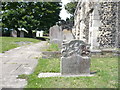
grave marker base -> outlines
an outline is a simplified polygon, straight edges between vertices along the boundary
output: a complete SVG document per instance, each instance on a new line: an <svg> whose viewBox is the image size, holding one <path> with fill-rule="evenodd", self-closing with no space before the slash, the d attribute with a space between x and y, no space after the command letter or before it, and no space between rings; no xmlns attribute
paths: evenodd
<svg viewBox="0 0 120 90"><path fill-rule="evenodd" d="M37 76L40 78L53 77L90 77L95 75L93 74L87 74L75 75L63 75L60 73L41 73Z"/></svg>

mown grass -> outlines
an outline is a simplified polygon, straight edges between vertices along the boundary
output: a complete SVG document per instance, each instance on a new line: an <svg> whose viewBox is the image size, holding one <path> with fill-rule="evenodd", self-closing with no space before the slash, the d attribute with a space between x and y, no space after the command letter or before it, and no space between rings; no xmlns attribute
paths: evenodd
<svg viewBox="0 0 120 90"><path fill-rule="evenodd" d="M55 44L54 43L50 44L50 46L44 51L59 51L60 49L58 45L59 44Z"/></svg>
<svg viewBox="0 0 120 90"><path fill-rule="evenodd" d="M118 88L118 57L109 57L95 58L95 57L91 59L91 71L97 72L95 74L95 76L89 77L54 77L42 78L38 78L38 74L41 72L60 72L60 60L58 59L40 59L38 64L33 74L27 76L28 84L26 87L27 88Z"/></svg>
<svg viewBox="0 0 120 90"><path fill-rule="evenodd" d="M0 37L0 45L1 43L0 49L0 53L4 53L2 52L7 51L14 48L18 47L19 45L14 42L19 42L24 41L22 42L26 41L35 43L40 41L40 40L29 38L24 38L16 37L18 38L10 37Z"/></svg>

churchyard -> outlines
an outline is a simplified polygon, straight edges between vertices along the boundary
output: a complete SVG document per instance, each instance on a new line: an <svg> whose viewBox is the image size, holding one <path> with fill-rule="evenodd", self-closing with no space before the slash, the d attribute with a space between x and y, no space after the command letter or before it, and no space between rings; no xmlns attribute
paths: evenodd
<svg viewBox="0 0 120 90"><path fill-rule="evenodd" d="M74 39L70 40L66 40L65 35L70 35L65 32L60 30L59 26L53 26L55 27L49 30L51 30L49 34L51 34L49 36L50 40L46 41L45 48L42 48L41 49L42 54L38 57L32 57L38 60L37 63L34 68L32 73L28 74L16 74L19 75L15 78L18 80L26 80L27 82L24 86L24 88L118 88L118 58L117 54L114 54L117 52L109 52L109 49L107 52L101 51L102 52L97 51L91 52L89 49L89 45L84 43L83 41ZM2 37L1 37L3 45L3 50L2 52L10 49L15 48L21 45L31 45L35 43L41 42L41 41L36 39L22 38ZM5 47L7 43L8 46L9 44L9 47ZM53 32L55 33L57 34L53 34ZM37 48L39 50L40 48ZM62 33L57 33L60 32Z"/></svg>
<svg viewBox="0 0 120 90"><path fill-rule="evenodd" d="M66 77L62 76L49 76L50 73L60 73L61 71L61 55L60 50L61 52L62 47L59 47L59 45L54 43L50 43L50 41L48 41L46 45L48 46L46 48L42 50L43 53L41 57L36 59L38 59L38 61L37 65L35 68L33 73L29 75L24 74L18 75L17 79L26 79L27 81L27 86L26 84L25 88L117 88L118 86L118 57L113 55L114 54L107 55L103 54L95 55L91 56L90 63L90 74L94 76L73 76ZM13 48L18 47L13 45L13 43L18 42L34 42L31 44L35 43L40 42L39 40L24 38L17 38L1 37L2 39L2 43L5 44L3 43L7 44L4 41L10 41L10 39L12 43L9 42L7 43L9 46L15 46ZM40 79L39 74L42 73L48 73L48 76L46 77L41 77ZM11 47L6 49L7 48L3 46L3 49L4 51L10 49L12 48ZM32 43L26 43L27 45ZM48 52L52 52L53 53L48 53ZM79 67L77 68L82 68L80 67ZM73 58L72 60L74 60ZM74 65L76 65L75 63ZM55 57L56 56L58 57Z"/></svg>
<svg viewBox="0 0 120 90"><path fill-rule="evenodd" d="M2 59L0 62L0 76L0 81L2 81L0 86L3 88L119 88L118 62L120 57L119 44L118 22L116 17L120 17L114 12L114 10L110 8L113 7L118 13L119 3L114 4L114 3L105 2L101 3L94 3L92 2L86 3L80 0L79 0L74 13L74 24L72 28L68 28L70 24L66 25L62 23L55 22L60 19L58 19L48 24L46 22L42 22L43 27L38 23L42 23L39 21L45 21L42 15L47 12L42 13L41 17L34 18L34 13L38 16L39 9L44 11L44 8L39 7L38 8L39 4L42 6L46 5L46 7L54 5L55 4L49 3L27 3L29 8L29 4L34 5L32 6L36 9L32 11L33 15L29 18L26 22L20 22L24 25L19 26L21 27L23 26L30 29L26 32L25 28L14 28L17 30L8 30L12 37L0 37L2 45L0 48L0 58ZM31 26L26 24L27 21L28 24L31 18L35 19L32 21L37 24L31 23ZM102 10L105 14L109 12L111 16L107 15L108 14L103 15L101 14ZM23 7L25 4L21 2L22 11L24 11ZM111 21L110 17L114 18L115 24ZM8 31L2 31L7 35ZM59 3L57 1L56 8ZM106 7L111 9L107 10ZM112 22L109 24L108 26L108 22ZM28 18L26 16L23 18ZM7 25L6 22L3 23ZM36 13L35 10L38 10ZM55 14L58 15L58 13Z"/></svg>
<svg viewBox="0 0 120 90"><path fill-rule="evenodd" d="M28 82L25 88L117 88L118 86L118 56L115 56L114 53L92 53L93 54L89 55L90 59L90 62L89 59L84 59L83 63L79 63L79 60L82 61L82 58L78 59L75 63L74 61L75 61L77 56L73 57L75 58L70 58L74 56L72 53L68 60L67 61L67 57L61 58L64 55L65 57L65 54L62 55L62 52L65 50L61 50L64 46L61 47L60 44L61 41L60 40L56 38L58 35L56 34L56 37L55 37L51 37L56 39L55 42L51 38L52 42L50 40L47 45L48 47L42 51L43 54L41 58L39 58L38 63L33 73L29 75L27 75L23 74L18 76L18 78L26 79ZM66 54L67 54L72 51L68 51ZM76 47L78 46L74 46L73 48ZM79 54L81 53L77 51ZM77 44L79 44L78 47L80 44L80 43ZM69 50L68 47L67 50ZM70 49L72 50L74 49ZM73 53L75 53L74 51ZM79 56L77 57L79 58ZM87 64L87 68L86 66ZM84 63L86 64L83 64Z"/></svg>

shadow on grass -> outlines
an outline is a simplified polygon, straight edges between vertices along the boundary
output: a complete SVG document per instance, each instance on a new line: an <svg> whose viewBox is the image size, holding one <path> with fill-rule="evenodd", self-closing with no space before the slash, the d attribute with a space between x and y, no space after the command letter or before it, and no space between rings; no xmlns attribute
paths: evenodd
<svg viewBox="0 0 120 90"><path fill-rule="evenodd" d="M49 39L50 38L42 37L36 37L36 39L44 41L48 41Z"/></svg>
<svg viewBox="0 0 120 90"><path fill-rule="evenodd" d="M91 71L90 74L95 74L99 72L96 71Z"/></svg>

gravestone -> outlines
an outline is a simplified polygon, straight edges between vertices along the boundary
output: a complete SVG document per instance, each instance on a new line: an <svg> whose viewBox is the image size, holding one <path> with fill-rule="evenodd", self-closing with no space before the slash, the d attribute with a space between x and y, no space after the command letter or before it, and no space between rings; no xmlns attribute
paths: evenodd
<svg viewBox="0 0 120 90"><path fill-rule="evenodd" d="M12 38L13 37L17 37L17 31L16 30L12 30L11 33Z"/></svg>
<svg viewBox="0 0 120 90"><path fill-rule="evenodd" d="M65 42L64 40L63 44L63 48L61 54L62 52L61 63L61 74L64 75L90 75L90 61L89 52L87 44L86 45L83 41L79 40L72 40L68 42Z"/></svg>
<svg viewBox="0 0 120 90"><path fill-rule="evenodd" d="M73 39L74 39L73 35L71 31L66 29L63 29L63 40L65 40L69 41Z"/></svg>
<svg viewBox="0 0 120 90"><path fill-rule="evenodd" d="M60 45L61 46L63 39L63 35L61 27L57 26L59 25L54 25L56 26L51 27L49 31L50 41L50 43L54 43Z"/></svg>
<svg viewBox="0 0 120 90"><path fill-rule="evenodd" d="M20 37L24 37L24 33L26 32L27 33L29 32L24 28L18 28L18 29L20 32Z"/></svg>
<svg viewBox="0 0 120 90"><path fill-rule="evenodd" d="M24 31L20 31L20 37L24 37Z"/></svg>
<svg viewBox="0 0 120 90"><path fill-rule="evenodd" d="M63 48L61 52L62 55L61 60L61 71L60 73L50 72L45 73L41 73L37 76L40 78L51 77L73 77L88 76L94 76L90 74L90 56L89 58L90 53L88 44L87 44L84 42L80 40L72 40L68 42L65 41L67 40L63 40L62 47Z"/></svg>

